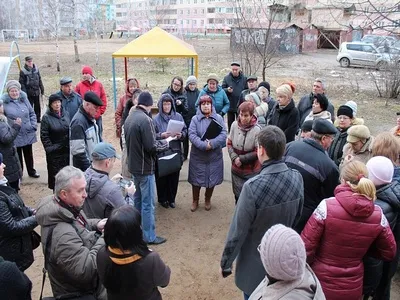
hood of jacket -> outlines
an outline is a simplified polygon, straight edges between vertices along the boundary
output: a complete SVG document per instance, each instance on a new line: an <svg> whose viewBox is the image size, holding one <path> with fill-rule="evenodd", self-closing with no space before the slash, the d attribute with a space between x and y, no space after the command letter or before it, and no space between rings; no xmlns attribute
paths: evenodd
<svg viewBox="0 0 400 300"><path fill-rule="evenodd" d="M163 110L163 103L169 100L168 94L162 94L160 98L157 103L159 111L159 115L167 122L176 114L176 109L175 102L172 98L172 101L171 110L169 114L164 113Z"/></svg>
<svg viewBox="0 0 400 300"><path fill-rule="evenodd" d="M8 93L4 93L1 97L0 99L3 100L4 103L10 103L12 101L16 101L18 100L23 102L28 100L27 94L23 91L21 89L20 94L20 95L18 99L12 99L9 95Z"/></svg>
<svg viewBox="0 0 400 300"><path fill-rule="evenodd" d="M198 120L200 120L205 117L201 110L200 105L197 107L196 116ZM218 118L216 117L217 115L214 105L212 103L212 109L210 117L214 118L214 119Z"/></svg>
<svg viewBox="0 0 400 300"><path fill-rule="evenodd" d="M96 80L96 76L95 78L92 74L91 79L90 81L86 80L82 80L81 83L86 86L89 87L91 87L94 83Z"/></svg>
<svg viewBox="0 0 400 300"><path fill-rule="evenodd" d="M400 183L396 181L394 181L390 184L388 184L377 189L377 199L378 199L387 203L392 207L394 211L400 211Z"/></svg>
<svg viewBox="0 0 400 300"><path fill-rule="evenodd" d="M65 208L59 205L54 195L50 195L42 199L39 204L37 209L36 216L37 221L39 225L44 226L50 226L55 225L62 222L72 223L75 218L72 212Z"/></svg>
<svg viewBox="0 0 400 300"><path fill-rule="evenodd" d="M374 201L370 200L366 196L353 192L350 187L346 184L342 184L337 186L334 192L335 196L337 200L347 213L355 217L362 217L364 218L370 216L374 211Z"/></svg>
<svg viewBox="0 0 400 300"><path fill-rule="evenodd" d="M129 88L129 83L131 80L135 80L135 81L137 85L138 86L139 86L137 80L134 78L128 78L125 84L125 93L126 99L132 98L132 93L130 93Z"/></svg>
<svg viewBox="0 0 400 300"><path fill-rule="evenodd" d="M109 175L103 171L97 170L92 167L89 167L85 172L85 176L87 184L86 187L86 191L89 199L90 198L94 198L109 179Z"/></svg>

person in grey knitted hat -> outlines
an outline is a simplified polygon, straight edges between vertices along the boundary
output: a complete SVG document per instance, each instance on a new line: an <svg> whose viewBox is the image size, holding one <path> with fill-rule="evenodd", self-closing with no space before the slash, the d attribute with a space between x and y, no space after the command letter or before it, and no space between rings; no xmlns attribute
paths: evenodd
<svg viewBox="0 0 400 300"><path fill-rule="evenodd" d="M252 294L249 299L252 300L266 299L270 300L287 299L316 299L320 300L325 299L321 286L315 274L306 262L306 253L305 246L299 234L292 229L281 224L278 224L271 227L264 235L258 248L262 262L267 274L266 278L263 280Z"/></svg>
<svg viewBox="0 0 400 300"><path fill-rule="evenodd" d="M6 83L5 88L5 89L8 93L12 88L15 88L19 90L20 92L21 88L21 84L18 81L14 80L10 80Z"/></svg>

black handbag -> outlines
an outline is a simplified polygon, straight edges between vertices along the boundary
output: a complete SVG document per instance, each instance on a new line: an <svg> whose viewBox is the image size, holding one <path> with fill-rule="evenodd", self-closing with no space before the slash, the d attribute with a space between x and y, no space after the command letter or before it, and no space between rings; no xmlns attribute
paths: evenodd
<svg viewBox="0 0 400 300"><path fill-rule="evenodd" d="M39 247L41 242L41 237L34 229L31 233L32 249L35 249Z"/></svg>
<svg viewBox="0 0 400 300"><path fill-rule="evenodd" d="M182 165L182 161L181 156L179 152L175 152L169 149L169 150L162 152L157 154L157 171L158 177L163 177L179 171L180 170Z"/></svg>

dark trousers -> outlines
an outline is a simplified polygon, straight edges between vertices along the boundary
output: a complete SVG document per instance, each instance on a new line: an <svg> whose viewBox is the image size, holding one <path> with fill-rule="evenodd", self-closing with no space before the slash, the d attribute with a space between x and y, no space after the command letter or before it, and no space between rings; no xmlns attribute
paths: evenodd
<svg viewBox="0 0 400 300"><path fill-rule="evenodd" d="M34 110L37 120L38 124L40 122L41 114L40 96L40 95L36 96L28 96L29 101Z"/></svg>
<svg viewBox="0 0 400 300"><path fill-rule="evenodd" d="M20 190L19 185L19 180L11 182L8 182L8 185L16 191L17 194L19 190Z"/></svg>
<svg viewBox="0 0 400 300"><path fill-rule="evenodd" d="M227 115L228 123L228 130L230 133L230 130L232 123L236 120L238 116L237 112L232 112L228 111Z"/></svg>
<svg viewBox="0 0 400 300"><path fill-rule="evenodd" d="M33 175L37 172L36 171L34 168L34 162L33 157L32 144L21 147L17 147L17 151L21 165L21 166L23 172L23 159L24 157L26 167L28 172L28 175Z"/></svg>
<svg viewBox="0 0 400 300"><path fill-rule="evenodd" d="M158 198L158 202L163 203L167 202L168 203L175 203L175 200L178 188L180 171L168 175L160 178L156 179L157 192Z"/></svg>
<svg viewBox="0 0 400 300"><path fill-rule="evenodd" d="M96 123L98 127L99 133L99 134L101 141L103 140L102 137L103 129L102 120L102 116L100 116L99 119L96 120Z"/></svg>
<svg viewBox="0 0 400 300"><path fill-rule="evenodd" d="M187 134L183 141L183 156L184 160L186 160L188 156L189 150L189 139L188 134Z"/></svg>

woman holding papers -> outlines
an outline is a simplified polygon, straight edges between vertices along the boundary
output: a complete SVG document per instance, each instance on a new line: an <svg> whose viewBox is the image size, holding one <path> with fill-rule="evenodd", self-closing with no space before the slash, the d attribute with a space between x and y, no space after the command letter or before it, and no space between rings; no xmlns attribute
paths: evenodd
<svg viewBox="0 0 400 300"><path fill-rule="evenodd" d="M258 120L255 114L255 105L250 101L244 101L239 107L239 116L237 120L232 123L230 134L227 140L227 146L229 155L232 162L232 166L231 170L232 176L232 186L235 199L235 203L237 203L244 183L249 179L255 175L258 174L261 169L261 165L259 161L258 162L256 141L261 128L258 124Z"/></svg>
<svg viewBox="0 0 400 300"><path fill-rule="evenodd" d="M188 180L192 187L193 202L191 208L192 213L198 208L200 191L201 187L205 187L205 208L207 211L211 209L211 199L213 192L215 186L221 184L223 180L223 158L222 149L226 144L227 131L222 117L216 113L210 95L204 95L199 98L199 106L196 114L192 119L189 129L189 138L192 144L190 153L189 170L189 176Z"/></svg>
<svg viewBox="0 0 400 300"><path fill-rule="evenodd" d="M174 100L170 94L162 94L158 102L159 113L155 116L154 121L157 139L166 139L170 137L175 137L175 140L171 140L169 143L169 149L176 153L182 157L182 142L187 134L187 128L184 122L183 116L176 111ZM162 177L156 176L156 181L158 200L161 205L166 208L170 207L175 209L175 199L178 187L180 170L171 174Z"/></svg>

